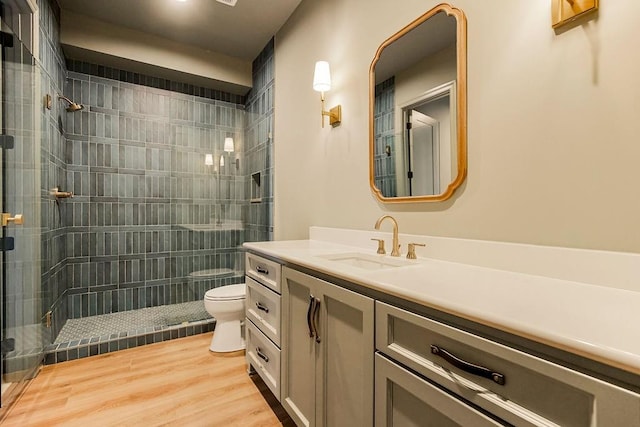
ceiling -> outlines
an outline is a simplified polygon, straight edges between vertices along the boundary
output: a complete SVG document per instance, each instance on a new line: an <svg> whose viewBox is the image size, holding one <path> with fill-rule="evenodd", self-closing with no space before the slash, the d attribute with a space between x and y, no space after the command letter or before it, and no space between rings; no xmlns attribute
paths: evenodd
<svg viewBox="0 0 640 427"><path fill-rule="evenodd" d="M109 23L150 34L184 44L249 61L255 59L268 42L276 33L302 0L238 0L236 5L232 7L214 0L187 0L183 2L176 0L110 0L106 1L68 0L58 0L63 12L67 10Z"/></svg>
<svg viewBox="0 0 640 427"><path fill-rule="evenodd" d="M396 74L401 70L407 70L412 66L439 51L449 46L456 46L457 40L457 18L440 11L413 29L394 41L391 45L386 46L381 53L380 58L375 66L375 72L376 84L381 82Z"/></svg>

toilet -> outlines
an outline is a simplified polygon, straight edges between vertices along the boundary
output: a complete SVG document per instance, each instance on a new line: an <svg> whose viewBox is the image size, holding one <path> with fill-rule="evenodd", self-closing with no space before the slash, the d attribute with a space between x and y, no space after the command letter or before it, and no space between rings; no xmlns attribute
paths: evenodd
<svg viewBox="0 0 640 427"><path fill-rule="evenodd" d="M245 349L245 343L241 328L245 318L246 284L240 284L228 285L212 289L206 292L204 299L205 309L216 321L213 337L209 349L213 352L231 352Z"/></svg>

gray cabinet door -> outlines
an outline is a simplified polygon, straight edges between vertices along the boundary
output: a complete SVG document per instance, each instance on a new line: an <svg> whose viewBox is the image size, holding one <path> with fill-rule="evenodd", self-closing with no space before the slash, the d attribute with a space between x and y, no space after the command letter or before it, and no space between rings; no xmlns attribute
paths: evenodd
<svg viewBox="0 0 640 427"><path fill-rule="evenodd" d="M283 296L282 301L282 331L281 346L282 350L281 361L281 403L285 409L298 426L315 426L316 390L316 344L314 338L310 336L310 327L306 317L309 313L310 299L315 297L314 292L315 282L305 279L310 276L303 275L292 270L283 268L284 275L282 283Z"/></svg>
<svg viewBox="0 0 640 427"><path fill-rule="evenodd" d="M374 303L372 299L323 281L319 281L318 291L321 296L318 331L320 337L317 380L323 383L322 393L318 396L317 425L336 427L368 427L373 425L374 343Z"/></svg>
<svg viewBox="0 0 640 427"><path fill-rule="evenodd" d="M339 287L330 283L285 267L283 273L282 324L282 404L298 426L316 426L347 427L368 426L373 425L373 363L374 341L374 303L372 299ZM318 308L309 312L311 299Z"/></svg>
<svg viewBox="0 0 640 427"><path fill-rule="evenodd" d="M376 353L375 360L375 388L376 392L375 413L375 427L477 427L500 426L504 425L477 411L460 400L380 355Z"/></svg>

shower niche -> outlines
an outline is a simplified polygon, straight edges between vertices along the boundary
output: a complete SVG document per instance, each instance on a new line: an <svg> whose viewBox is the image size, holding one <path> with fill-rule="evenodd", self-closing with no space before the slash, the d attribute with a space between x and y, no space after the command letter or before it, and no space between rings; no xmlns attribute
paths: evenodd
<svg viewBox="0 0 640 427"><path fill-rule="evenodd" d="M251 190L250 203L260 203L262 200L261 174L262 173L258 172L251 175L251 180L250 184L251 186Z"/></svg>

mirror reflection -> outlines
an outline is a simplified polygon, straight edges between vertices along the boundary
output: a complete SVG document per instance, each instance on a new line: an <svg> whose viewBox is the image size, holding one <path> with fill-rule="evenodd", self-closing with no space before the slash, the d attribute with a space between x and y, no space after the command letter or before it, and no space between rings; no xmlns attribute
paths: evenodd
<svg viewBox="0 0 640 427"><path fill-rule="evenodd" d="M370 124L370 182L375 195L384 202L425 201L438 201L448 199L464 179L466 172L466 136L464 131L466 120L466 65L465 20L461 11L444 4L428 12L390 38L381 45L371 66L370 83L371 87Z"/></svg>

